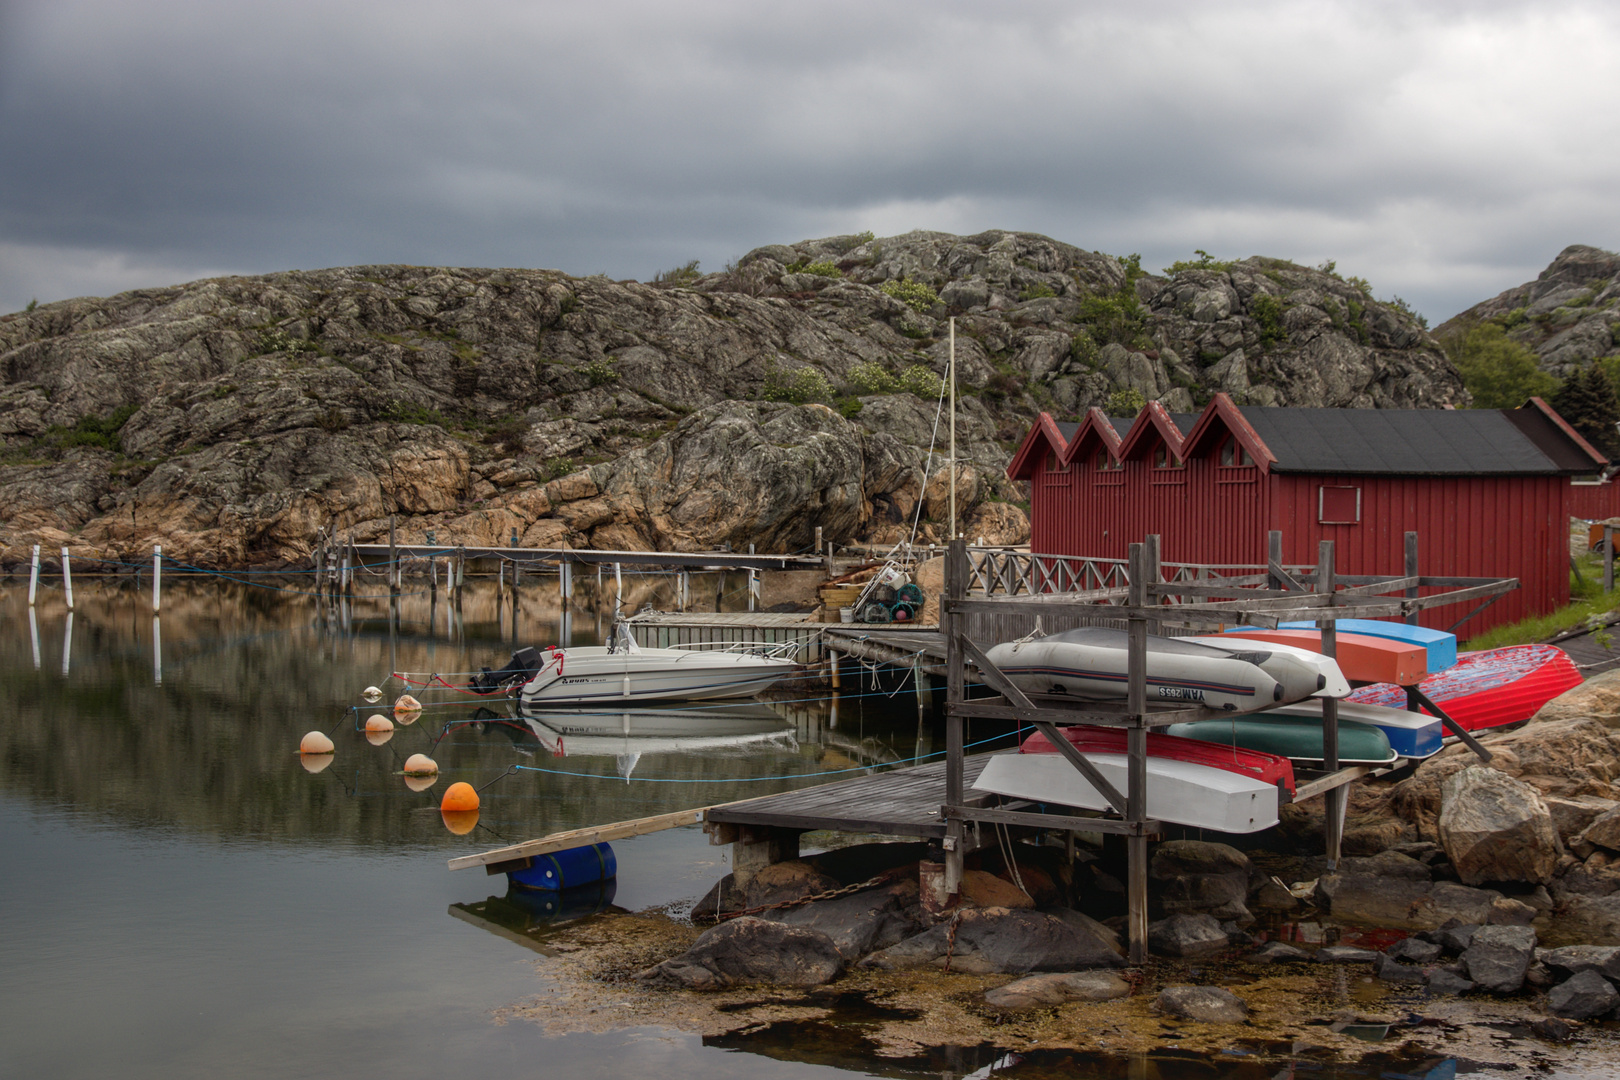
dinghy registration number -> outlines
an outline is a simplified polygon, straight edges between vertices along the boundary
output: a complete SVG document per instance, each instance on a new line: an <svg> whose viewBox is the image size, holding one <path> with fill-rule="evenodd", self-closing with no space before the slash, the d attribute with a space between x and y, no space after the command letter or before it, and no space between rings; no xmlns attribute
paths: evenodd
<svg viewBox="0 0 1620 1080"><path fill-rule="evenodd" d="M1202 701L1204 700L1204 691L1200 689L1160 685L1158 689L1158 695L1162 698Z"/></svg>

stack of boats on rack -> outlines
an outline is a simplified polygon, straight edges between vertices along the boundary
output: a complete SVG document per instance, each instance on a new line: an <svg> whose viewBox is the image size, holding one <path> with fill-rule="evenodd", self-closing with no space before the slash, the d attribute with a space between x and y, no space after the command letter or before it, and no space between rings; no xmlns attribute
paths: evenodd
<svg viewBox="0 0 1620 1080"><path fill-rule="evenodd" d="M492 694L512 686L524 706L689 700L712 700L754 696L798 670L794 644L706 643L666 648L643 648L637 644L624 621L616 621L606 645L544 649L526 648L514 652L507 667L494 671L486 669L466 687L474 693Z"/></svg>
<svg viewBox="0 0 1620 1080"><path fill-rule="evenodd" d="M1267 761L1315 771L1326 767L1322 698L1338 698L1338 764L1386 769L1427 758L1442 749L1445 733L1437 716L1407 707L1409 687L1436 704L1465 731L1525 721L1542 705L1580 681L1579 672L1563 650L1541 644L1456 655L1454 636L1425 628L1366 620L1344 620L1337 635L1337 663L1320 653L1320 631L1297 624L1276 630L1245 627L1224 634L1172 639L1149 637L1147 674L1150 699L1192 701L1233 714L1174 724L1148 740L1148 814L1160 820L1236 832L1252 831L1276 823L1276 807L1259 811L1263 788L1277 792L1276 778L1255 771ZM1105 700L1125 697L1125 631L1087 629L999 644L986 655L1021 689L1033 696ZM974 786L977 790L1085 809L1108 810L1107 800L1039 735L1025 741L1022 753L992 759ZM1076 726L1063 731L1121 791L1125 765L1123 731ZM1300 673L1309 671L1320 681L1311 693Z"/></svg>

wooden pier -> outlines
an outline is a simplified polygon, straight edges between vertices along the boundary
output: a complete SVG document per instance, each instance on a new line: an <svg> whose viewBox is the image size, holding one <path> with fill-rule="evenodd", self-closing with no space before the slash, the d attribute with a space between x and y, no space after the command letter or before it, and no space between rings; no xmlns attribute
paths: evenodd
<svg viewBox="0 0 1620 1080"><path fill-rule="evenodd" d="M1147 732L1170 723L1238 713L1183 706L1155 707L1147 699L1147 635L1172 628L1309 620L1321 627L1323 653L1335 655L1335 624L1341 618L1396 617L1414 621L1419 611L1439 605L1491 601L1519 585L1515 579L1438 578L1417 574L1417 536L1407 536L1405 573L1398 576L1335 576L1333 542L1322 541L1314 567L1287 567L1282 562L1281 533L1271 533L1267 562L1257 567L1180 567L1165 576L1155 535L1130 547L1122 575L1110 567L1102 580L1073 578L1068 592L1050 592L1037 556L1023 555L1025 573L988 573L988 563L974 564L963 540L947 548L941 631L930 633L836 624L785 623L781 632L815 634L828 652L864 650L908 658L915 667L944 655L947 686L946 760L793 791L546 838L451 861L452 868L481 865L493 872L521 867L537 854L610 837L702 822L713 843L732 844L732 867L740 882L769 863L797 857L799 834L814 829L937 839L942 863L926 868L924 904L937 910L948 906L961 884L965 856L980 845L985 823L1027 836L1038 830L1121 835L1126 843L1129 958L1143 963L1147 946L1147 842L1165 829L1147 815ZM1124 702L1033 701L989 661L984 649L1035 629L1041 619L1048 631L1074 624L1123 625L1127 633L1128 695ZM971 716L1031 723L1112 807L1100 814L969 792L991 755L965 755L965 724ZM1369 774L1368 767L1339 767L1337 701L1323 700L1324 769L1297 787L1294 799L1327 798L1325 845L1330 864L1338 860L1347 785ZM1058 730L1069 724L1117 726L1127 729L1127 784L1119 791ZM716 617L644 616L638 631L678 644L682 633L713 633ZM1420 704L1488 761L1488 754L1414 688L1408 688L1413 709ZM967 691L970 666L995 695L969 698ZM758 614L726 624L741 631Z"/></svg>

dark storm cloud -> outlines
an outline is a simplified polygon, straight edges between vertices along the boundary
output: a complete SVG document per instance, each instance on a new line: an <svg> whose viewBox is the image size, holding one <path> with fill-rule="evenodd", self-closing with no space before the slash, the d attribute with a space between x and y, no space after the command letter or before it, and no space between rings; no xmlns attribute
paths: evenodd
<svg viewBox="0 0 1620 1080"><path fill-rule="evenodd" d="M1152 269L1201 247L1222 256L1269 254L1315 262L1327 257L1439 317L1531 276L1568 242L1620 246L1620 221L1610 196L1620 178L1612 57L1620 32L1605 8L1576 5L1159 5L1148 13L1116 5L748 4L138 4L60 0L0 10L0 307L216 273L376 262L544 266L638 278L697 256L711 269L754 246L852 230L1028 228L1087 248L1142 253Z"/></svg>

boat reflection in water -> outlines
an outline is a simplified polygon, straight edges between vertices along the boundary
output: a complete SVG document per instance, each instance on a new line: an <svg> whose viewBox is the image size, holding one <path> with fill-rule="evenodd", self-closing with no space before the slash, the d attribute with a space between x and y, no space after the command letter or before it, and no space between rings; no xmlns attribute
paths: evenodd
<svg viewBox="0 0 1620 1080"><path fill-rule="evenodd" d="M517 715L544 749L556 757L613 757L620 775L628 779L643 754L716 754L747 753L762 749L794 752L797 748L796 727L772 707L759 701L740 704L606 710L520 710Z"/></svg>

